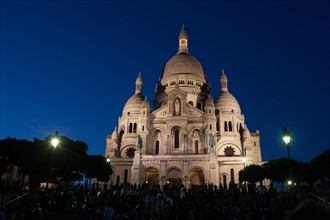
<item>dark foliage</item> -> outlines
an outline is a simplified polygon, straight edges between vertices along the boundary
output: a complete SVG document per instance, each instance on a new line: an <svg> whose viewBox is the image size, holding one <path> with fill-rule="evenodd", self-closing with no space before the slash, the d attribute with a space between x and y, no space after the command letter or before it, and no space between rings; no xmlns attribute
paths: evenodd
<svg viewBox="0 0 330 220"><path fill-rule="evenodd" d="M22 140L18 140L14 138L8 138L0 141L0 174L5 173L11 165L17 165L22 173L30 175L30 180L34 182L46 181L50 175L51 180L56 180L68 182L81 180L85 174L88 178L98 178L103 181L107 181L112 172L109 163L107 163L104 157L100 155L87 155L88 145L81 141L74 141L64 136L58 136L60 141L58 146L54 148L51 143L53 136L49 136L44 140L34 139L34 141Z"/></svg>

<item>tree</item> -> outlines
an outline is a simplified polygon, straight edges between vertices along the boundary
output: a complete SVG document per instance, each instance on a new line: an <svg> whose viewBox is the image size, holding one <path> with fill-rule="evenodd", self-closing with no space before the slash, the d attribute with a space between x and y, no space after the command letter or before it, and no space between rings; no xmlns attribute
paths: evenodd
<svg viewBox="0 0 330 220"><path fill-rule="evenodd" d="M312 176L310 166L308 163L306 163L299 161L291 159L290 161L286 158L281 158L279 159L271 160L263 164L263 166L265 169L266 173L266 177L273 180L274 181L283 183L288 181L289 179L292 180L297 183L306 181L311 182L312 180ZM291 170L292 171L290 174L289 168L289 164L290 162Z"/></svg>
<svg viewBox="0 0 330 220"><path fill-rule="evenodd" d="M241 170L239 173L239 180L240 182L247 181L250 183L254 183L260 181L262 181L266 176L266 174L264 168L258 165L256 165L252 164L254 165L250 165L244 168L244 170Z"/></svg>
<svg viewBox="0 0 330 220"><path fill-rule="evenodd" d="M314 158L310 161L311 168L316 178L325 177L330 177L330 168L329 170L330 164L330 148Z"/></svg>
<svg viewBox="0 0 330 220"><path fill-rule="evenodd" d="M32 159L30 155L33 155L39 151L36 151L31 141L25 140L18 140L14 138L6 138L8 139L1 140L0 143L0 158L1 166L0 164L1 174L7 171L8 166L11 165L15 165L19 166L23 176L33 170L34 164Z"/></svg>
<svg viewBox="0 0 330 220"><path fill-rule="evenodd" d="M109 178L111 174L112 176L112 171L111 166L106 160L103 156L99 155L88 155L86 158L85 165L84 169L85 177L89 179L89 182L92 178L96 178L100 181L105 182L109 181Z"/></svg>
<svg viewBox="0 0 330 220"><path fill-rule="evenodd" d="M288 179L290 175L289 170L289 163L288 159L284 158L279 159L271 160L270 160L262 165L265 169L266 173L266 177L273 180L273 181L280 182L286 182Z"/></svg>
<svg viewBox="0 0 330 220"><path fill-rule="evenodd" d="M64 136L59 136L60 140L60 144L56 150L52 147L50 142L53 136L49 136L44 140L34 139L33 142L26 140L19 140L12 138L8 138L0 141L0 160L1 164L0 169L1 173L5 172L9 164L15 165L19 166L23 174L29 174L31 180L34 182L46 181L50 171L62 180L69 181L82 180L82 165L87 155L87 144L80 141L74 141Z"/></svg>
<svg viewBox="0 0 330 220"><path fill-rule="evenodd" d="M0 170L1 174L7 171L8 166L13 165L19 166L23 174L29 174L30 178L30 181L37 183L48 180L50 174L50 178L54 180L56 179L67 182L77 181L81 181L84 175L88 178L98 178L98 180L105 182L109 180L109 177L112 173L111 166L102 155L87 155L88 145L81 141L75 141L63 136L58 136L59 140L59 144L55 150L51 143L53 136L49 136L44 140L34 139L34 141L23 140L19 140L12 138L8 138L0 141Z"/></svg>
<svg viewBox="0 0 330 220"><path fill-rule="evenodd" d="M58 177L62 181L68 182L75 181L81 181L83 177L83 165L87 156L87 152L88 148L87 144L81 141L74 141L64 136L58 136L60 141L58 146L55 150L50 144L51 140L54 136L48 136L44 142L45 146L48 150L47 153L51 163L51 167L54 171L55 176L53 177Z"/></svg>
<svg viewBox="0 0 330 220"><path fill-rule="evenodd" d="M0 143L0 173L1 175L7 171L8 166L9 166L14 163L14 159L12 155L14 149L12 149L16 146L15 144L17 140L12 138L6 138L8 139L1 140Z"/></svg>

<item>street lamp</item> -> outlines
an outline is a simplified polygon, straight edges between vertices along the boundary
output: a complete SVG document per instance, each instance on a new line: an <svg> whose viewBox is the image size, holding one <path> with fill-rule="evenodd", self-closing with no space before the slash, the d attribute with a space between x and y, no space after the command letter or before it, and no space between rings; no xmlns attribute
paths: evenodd
<svg viewBox="0 0 330 220"><path fill-rule="evenodd" d="M282 138L285 143L288 155L289 171L289 176L290 174L289 178L292 178L291 161L290 150L290 146L289 146L291 139L290 133L288 132L287 128L283 128L283 134ZM291 180L288 181L291 182ZM291 185L290 182L289 185Z"/></svg>
<svg viewBox="0 0 330 220"><path fill-rule="evenodd" d="M51 143L54 148L55 150L56 148L57 147L59 143L59 139L57 137L53 137L55 138L52 138Z"/></svg>
<svg viewBox="0 0 330 220"><path fill-rule="evenodd" d="M244 165L244 169L245 168L247 159L246 156L243 156L241 159Z"/></svg>
<svg viewBox="0 0 330 220"><path fill-rule="evenodd" d="M51 138L51 145L55 150L60 142L58 137L58 133L56 130L55 135L55 136ZM50 179L52 168L52 162L53 158L51 156L49 167L48 179L46 185L46 190L48 190L48 186L50 181Z"/></svg>

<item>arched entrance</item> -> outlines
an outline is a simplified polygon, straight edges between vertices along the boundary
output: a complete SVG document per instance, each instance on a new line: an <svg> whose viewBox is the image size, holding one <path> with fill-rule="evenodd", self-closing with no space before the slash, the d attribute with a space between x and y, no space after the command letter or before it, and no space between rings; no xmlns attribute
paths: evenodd
<svg viewBox="0 0 330 220"><path fill-rule="evenodd" d="M174 168L174 169L169 170L167 177L168 183L171 185L181 185L182 183L182 177L181 172L177 169Z"/></svg>
<svg viewBox="0 0 330 220"><path fill-rule="evenodd" d="M189 182L190 180L190 185L201 185L205 184L205 180L204 173L201 168L195 168L190 171L190 177Z"/></svg>
<svg viewBox="0 0 330 220"><path fill-rule="evenodd" d="M154 185L159 184L159 172L156 168L152 167L147 169L146 168L145 175L145 179L146 183L151 184L149 185Z"/></svg>

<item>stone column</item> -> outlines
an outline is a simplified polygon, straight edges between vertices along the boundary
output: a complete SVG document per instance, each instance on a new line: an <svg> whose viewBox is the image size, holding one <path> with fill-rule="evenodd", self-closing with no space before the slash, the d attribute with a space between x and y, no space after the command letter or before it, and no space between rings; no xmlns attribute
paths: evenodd
<svg viewBox="0 0 330 220"><path fill-rule="evenodd" d="M210 179L209 181L215 185L219 185L219 175L217 157L214 148L210 148L210 168L209 166L210 172Z"/></svg>
<svg viewBox="0 0 330 220"><path fill-rule="evenodd" d="M139 149L138 148L135 152L134 161L133 159L133 164L131 172L131 184L140 184L140 178L141 162L141 150Z"/></svg>

